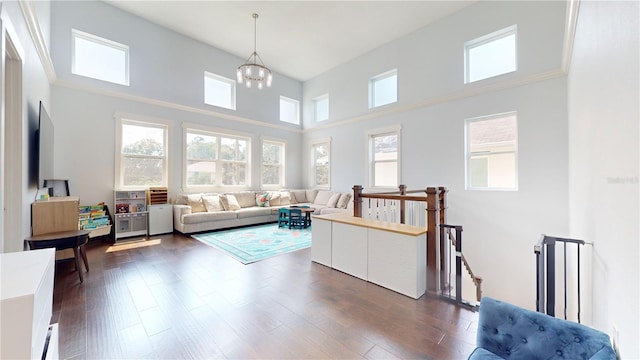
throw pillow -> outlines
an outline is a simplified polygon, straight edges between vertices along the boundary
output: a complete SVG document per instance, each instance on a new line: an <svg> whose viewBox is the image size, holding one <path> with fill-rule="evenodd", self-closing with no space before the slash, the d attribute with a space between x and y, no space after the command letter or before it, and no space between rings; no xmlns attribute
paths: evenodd
<svg viewBox="0 0 640 360"><path fill-rule="evenodd" d="M345 209L347 206L351 197L351 193L347 193L349 192L340 194L340 197L336 206L338 208L340 208Z"/></svg>
<svg viewBox="0 0 640 360"><path fill-rule="evenodd" d="M334 208L336 208L341 194L340 193L336 193L332 195L327 202L327 207Z"/></svg>
<svg viewBox="0 0 640 360"><path fill-rule="evenodd" d="M223 211L224 209L221 203L219 195L203 195L202 199L206 208L207 212L216 212Z"/></svg>
<svg viewBox="0 0 640 360"><path fill-rule="evenodd" d="M224 195L220 195L220 200L224 209L227 211L231 211L240 210L241 208L237 200L234 195L226 194Z"/></svg>
<svg viewBox="0 0 640 360"><path fill-rule="evenodd" d="M268 207L270 203L270 198L271 196L269 192L263 192L265 193L260 193L256 194L255 199L256 197L256 205L260 207Z"/></svg>
<svg viewBox="0 0 640 360"><path fill-rule="evenodd" d="M269 191L270 197L269 202L269 206L280 206L281 204L281 193L278 191L271 191L270 193Z"/></svg>
<svg viewBox="0 0 640 360"><path fill-rule="evenodd" d="M206 212L206 209L204 204L202 200L202 194L189 194L191 195L187 195L187 203L192 209L192 213L202 212Z"/></svg>
<svg viewBox="0 0 640 360"><path fill-rule="evenodd" d="M280 205L289 205L292 203L291 198L291 194L287 191L281 191L280 194Z"/></svg>
<svg viewBox="0 0 640 360"><path fill-rule="evenodd" d="M313 202L314 204L321 205L327 205L329 200L333 194L333 192L324 190L319 190L321 191L318 191L314 201Z"/></svg>
<svg viewBox="0 0 640 360"><path fill-rule="evenodd" d="M306 203L307 201L306 195L306 191L304 190L292 190L291 192L292 198L291 203ZM293 201L295 198L295 202Z"/></svg>

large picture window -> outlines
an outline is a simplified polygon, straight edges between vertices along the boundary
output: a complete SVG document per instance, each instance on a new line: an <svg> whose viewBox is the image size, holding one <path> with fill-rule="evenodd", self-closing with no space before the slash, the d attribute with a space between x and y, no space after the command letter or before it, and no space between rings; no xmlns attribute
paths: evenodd
<svg viewBox="0 0 640 360"><path fill-rule="evenodd" d="M396 187L399 185L400 173L400 126L396 127L374 130L369 132L369 181L371 187Z"/></svg>
<svg viewBox="0 0 640 360"><path fill-rule="evenodd" d="M466 154L466 183L467 189L517 190L517 118L516 113L508 113L466 120L466 141L467 145Z"/></svg>
<svg viewBox="0 0 640 360"><path fill-rule="evenodd" d="M139 188L153 186L167 186L167 174L168 152L167 144L168 134L168 128L166 124L139 121L119 118L118 122L116 178L116 189Z"/></svg>
<svg viewBox="0 0 640 360"><path fill-rule="evenodd" d="M129 46L73 29L72 32L72 73L74 74L123 85L129 85Z"/></svg>
<svg viewBox="0 0 640 360"><path fill-rule="evenodd" d="M285 187L284 175L285 163L285 143L278 141L264 139L262 142L262 152L261 185L263 189L268 189L270 188L275 189Z"/></svg>
<svg viewBox="0 0 640 360"><path fill-rule="evenodd" d="M322 140L317 140L311 143L312 169L312 186L322 188L330 188L330 178L331 144L330 139L320 139Z"/></svg>
<svg viewBox="0 0 640 360"><path fill-rule="evenodd" d="M250 186L249 182L250 162L249 158L250 150L250 137L225 134L196 129L186 128L185 133L185 188L231 187L243 187Z"/></svg>

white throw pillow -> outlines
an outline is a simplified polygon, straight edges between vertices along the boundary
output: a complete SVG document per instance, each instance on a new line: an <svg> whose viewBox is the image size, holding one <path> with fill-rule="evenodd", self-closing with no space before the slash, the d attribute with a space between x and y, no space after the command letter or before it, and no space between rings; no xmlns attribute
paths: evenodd
<svg viewBox="0 0 640 360"><path fill-rule="evenodd" d="M340 193L336 193L331 196L326 205L331 208L336 208L337 206L337 204L341 194Z"/></svg>
<svg viewBox="0 0 640 360"><path fill-rule="evenodd" d="M346 192L346 193L341 193L337 204L336 207L339 208L345 209L347 206L351 198L351 193Z"/></svg>
<svg viewBox="0 0 640 360"><path fill-rule="evenodd" d="M202 212L206 212L207 211L205 206L202 200L202 194L189 194L191 195L187 195L187 203L192 209L192 213Z"/></svg>
<svg viewBox="0 0 640 360"><path fill-rule="evenodd" d="M203 195L202 199L206 208L207 212L216 212L223 211L224 209L221 203L219 195Z"/></svg>
<svg viewBox="0 0 640 360"><path fill-rule="evenodd" d="M330 191L323 190L319 190L321 191L318 191L314 201L313 200L313 204L320 205L327 205L329 200L332 196L334 193Z"/></svg>
<svg viewBox="0 0 640 360"><path fill-rule="evenodd" d="M220 200L222 204L224 209L227 211L231 211L240 210L241 208L235 196L230 194L226 194L224 195L220 195Z"/></svg>

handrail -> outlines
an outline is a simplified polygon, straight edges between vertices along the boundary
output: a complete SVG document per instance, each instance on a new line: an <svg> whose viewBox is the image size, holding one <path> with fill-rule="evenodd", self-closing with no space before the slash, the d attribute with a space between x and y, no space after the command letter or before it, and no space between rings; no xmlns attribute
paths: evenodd
<svg viewBox="0 0 640 360"><path fill-rule="evenodd" d="M363 206L362 205L362 199L372 199L395 200L399 201L399 217L400 223L405 224L406 206L406 201L422 202L426 203L426 220L427 232L426 236L427 284L427 291L434 293L438 293L437 245L439 241L439 236L438 225L446 221L446 195L448 191L445 187L428 187L422 190L407 190L406 185L399 185L399 190L397 191L378 193L363 193L363 187L360 185L353 185L353 202L354 206L353 213L353 217L362 217ZM421 192L425 196L414 196L406 194L416 194Z"/></svg>
<svg viewBox="0 0 640 360"><path fill-rule="evenodd" d="M441 291L440 295L446 299L450 300L454 300L457 304L466 306L476 311L478 307L470 304L462 298L462 263L469 273L476 288L476 301L480 301L482 292L481 288L482 278L473 273L466 259L462 253L462 235L463 227L459 225L440 224L440 231L443 233L441 237L441 252L440 256L443 267L441 273ZM455 277L456 281L455 298L452 298L450 292L450 267L448 266L450 262L450 246L445 245L446 237L455 248L456 256L456 262ZM452 233L452 230L455 230L455 237ZM449 279L445 278L448 272ZM446 290L449 290L447 294Z"/></svg>

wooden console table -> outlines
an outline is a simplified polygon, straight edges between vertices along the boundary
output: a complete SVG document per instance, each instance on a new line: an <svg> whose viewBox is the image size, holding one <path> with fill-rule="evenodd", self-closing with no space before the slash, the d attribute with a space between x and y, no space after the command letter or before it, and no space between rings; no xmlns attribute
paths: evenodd
<svg viewBox="0 0 640 360"><path fill-rule="evenodd" d="M90 231L84 230L72 230L70 231L66 231L42 234L29 237L25 239L29 245L30 250L31 249L55 248L56 250L73 249L75 265L79 275L80 282L84 282L84 277L79 258L81 255L87 272L89 271L88 262L84 246L88 241Z"/></svg>

